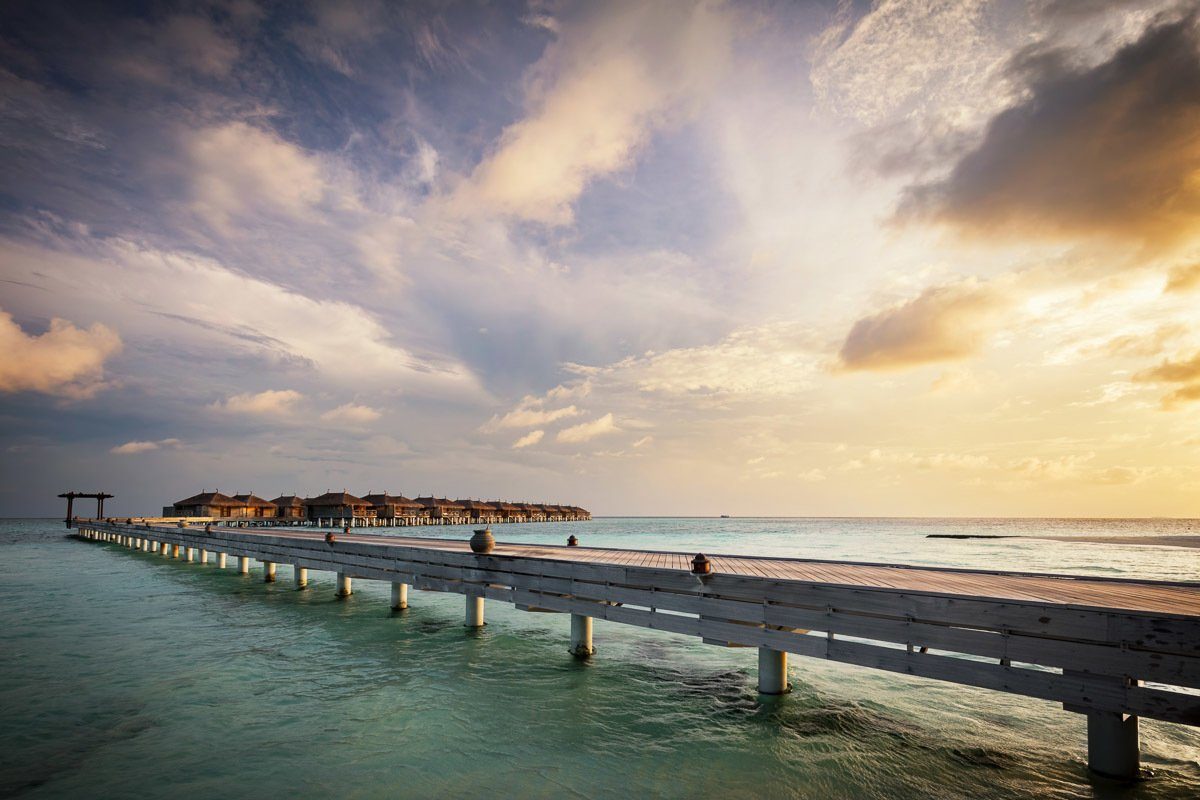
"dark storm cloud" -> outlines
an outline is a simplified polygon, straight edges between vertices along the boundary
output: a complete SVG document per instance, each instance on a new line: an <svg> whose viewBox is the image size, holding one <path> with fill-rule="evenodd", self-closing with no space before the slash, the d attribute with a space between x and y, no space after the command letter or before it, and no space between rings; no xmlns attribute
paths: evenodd
<svg viewBox="0 0 1200 800"><path fill-rule="evenodd" d="M1089 69L1074 67L1068 52L1057 50L1024 52L1015 59L1010 69L1027 87L1026 99L990 120L981 143L959 161L944 180L912 188L901 207L900 216L931 218L976 233L1016 233L1058 236L1105 234L1159 245L1171 243L1195 226L1200 214L1200 189L1193 177L1200 168L1200 56L1195 15L1154 25L1137 41L1119 50L1110 61Z"/></svg>

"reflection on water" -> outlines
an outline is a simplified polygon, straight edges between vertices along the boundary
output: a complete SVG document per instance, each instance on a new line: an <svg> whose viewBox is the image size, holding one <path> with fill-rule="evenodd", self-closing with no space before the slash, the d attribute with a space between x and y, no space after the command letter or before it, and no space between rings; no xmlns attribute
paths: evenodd
<svg viewBox="0 0 1200 800"><path fill-rule="evenodd" d="M568 657L566 616L526 613L492 602L483 632L464 635L461 597L413 591L408 613L391 615L386 584L356 580L353 598L334 600L332 574L310 572L311 590L295 592L285 566L279 583L264 585L257 569L250 576L64 539L58 522L0 522L0 797L255 797L281 792L359 797L938 797L1167 798L1200 797L1200 731L1143 721L1143 753L1154 778L1130 789L1090 778L1084 768L1084 720L1046 702L802 658L791 659L792 695L763 700L754 691L755 651L708 646L687 638L597 621L597 657L585 664ZM1195 550L1045 541L924 539L932 532L1080 535L1157 535L1198 532L1194 521L679 520L604 519L586 523L498 527L498 539L557 543L573 532L586 544L1200 580ZM421 529L421 535L469 537L469 528Z"/></svg>

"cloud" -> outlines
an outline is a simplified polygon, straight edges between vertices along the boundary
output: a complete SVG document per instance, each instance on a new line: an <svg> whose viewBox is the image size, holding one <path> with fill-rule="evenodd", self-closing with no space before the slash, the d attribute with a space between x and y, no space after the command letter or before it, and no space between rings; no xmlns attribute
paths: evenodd
<svg viewBox="0 0 1200 800"><path fill-rule="evenodd" d="M776 397L791 395L809 387L817 370L819 344L808 327L793 323L772 323L736 330L713 344L650 352L598 368L570 365L570 369L598 380L630 385L640 392L674 395Z"/></svg>
<svg viewBox="0 0 1200 800"><path fill-rule="evenodd" d="M993 285L967 281L960 283L928 288L917 297L858 320L852 327L839 352L842 368L849 370L880 370L903 369L930 363L962 359L975 354L982 346L999 313L1009 305L1010 300Z"/></svg>
<svg viewBox="0 0 1200 800"><path fill-rule="evenodd" d="M707 2L671 3L624 2L597 6L573 24L563 24L559 40L552 44L527 77L526 116L504 129L495 147L453 199L460 208L478 209L551 225L561 225L573 221L572 205L590 181L628 167L655 130L691 114L695 99L707 92L725 60L731 38L731 24L720 4Z"/></svg>
<svg viewBox="0 0 1200 800"><path fill-rule="evenodd" d="M614 422L613 413L608 413L598 419L563 429L556 436L557 442L570 443L582 443L602 435L616 432L620 430Z"/></svg>
<svg viewBox="0 0 1200 800"><path fill-rule="evenodd" d="M1163 410L1173 410L1181 404L1200 400L1200 351L1190 358L1178 361L1164 360L1157 366L1136 374L1133 380L1142 382L1175 383L1184 385L1161 398Z"/></svg>
<svg viewBox="0 0 1200 800"><path fill-rule="evenodd" d="M66 320L54 318L46 332L37 336L26 334L8 312L0 311L0 392L32 391L73 399L83 399L93 396L103 385L102 369L105 361L122 349L122 340L115 331L98 323L87 329L79 329Z"/></svg>
<svg viewBox="0 0 1200 800"><path fill-rule="evenodd" d="M1060 236L1092 235L1115 236L1161 247L1195 231L1200 209L1200 139L1194 133L1200 126L1200 67L1195 16L1151 26L1140 39L1119 50L1108 62L1081 69L1064 50L1028 50L1018 55L1010 69L1028 87L1022 101L992 118L978 147L963 157L943 180L911 188L901 208L901 217L930 217L970 232Z"/></svg>
<svg viewBox="0 0 1200 800"><path fill-rule="evenodd" d="M642 437L636 441L632 443L632 447L636 448L640 448L653 442L653 436L647 435Z"/></svg>
<svg viewBox="0 0 1200 800"><path fill-rule="evenodd" d="M60 251L0 238L6 259L6 274L50 289L62 301L86 309L97 295L112 299L96 312L121 323L122 331L144 341L166 337L177 346L196 346L225 358L249 352L280 364L301 367L343 380L354 379L356 386L404 384L406 391L460 389L481 392L473 375L460 363L434 356L419 356L399 346L382 318L354 302L310 297L266 280L242 274L216 261L184 252L157 249L126 240L59 241Z"/></svg>
<svg viewBox="0 0 1200 800"><path fill-rule="evenodd" d="M295 217L305 217L322 198L327 189L320 162L314 157L270 132L240 121L204 128L186 134L184 144L185 161L191 186L191 202L194 212L224 234L231 233L231 220L240 216L270 212Z"/></svg>
<svg viewBox="0 0 1200 800"><path fill-rule="evenodd" d="M1169 274L1167 282L1164 288L1164 292L1185 292L1200 288L1200 261L1192 264L1175 267Z"/></svg>
<svg viewBox="0 0 1200 800"><path fill-rule="evenodd" d="M320 414L320 419L324 422L353 425L364 425L377 420L382 416L380 411L370 407L353 403L347 403Z"/></svg>
<svg viewBox="0 0 1200 800"><path fill-rule="evenodd" d="M512 445L512 449L519 449L534 445L541 441L544 436L545 431L541 429L532 431L516 440Z"/></svg>
<svg viewBox="0 0 1200 800"><path fill-rule="evenodd" d="M287 415L293 412L295 406L303 397L299 392L292 390L267 390L259 393L247 393L232 396L223 401L216 401L208 406L211 410L236 414L265 415Z"/></svg>
<svg viewBox="0 0 1200 800"><path fill-rule="evenodd" d="M145 452L153 451L165 448L176 448L181 446L181 441L176 438L170 438L154 441L131 441L112 448L108 451L114 454L125 455L139 454Z"/></svg>
<svg viewBox="0 0 1200 800"><path fill-rule="evenodd" d="M489 433L508 428L516 428L542 426L564 419L579 415L581 411L574 405L548 409L544 407L548 398L540 398L531 395L523 398L514 409L502 416L495 415L481 427L481 431ZM562 398L562 386L548 392L549 398Z"/></svg>

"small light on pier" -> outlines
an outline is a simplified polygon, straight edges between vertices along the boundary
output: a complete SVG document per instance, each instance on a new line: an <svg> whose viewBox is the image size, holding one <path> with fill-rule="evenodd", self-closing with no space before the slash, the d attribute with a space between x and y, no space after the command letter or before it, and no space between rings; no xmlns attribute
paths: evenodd
<svg viewBox="0 0 1200 800"><path fill-rule="evenodd" d="M711 573L712 569L709 559L703 553L699 553L692 559L692 573L699 575L706 575Z"/></svg>
<svg viewBox="0 0 1200 800"><path fill-rule="evenodd" d="M567 546L572 547L577 547L579 542L576 536L572 534L568 538L567 542Z"/></svg>

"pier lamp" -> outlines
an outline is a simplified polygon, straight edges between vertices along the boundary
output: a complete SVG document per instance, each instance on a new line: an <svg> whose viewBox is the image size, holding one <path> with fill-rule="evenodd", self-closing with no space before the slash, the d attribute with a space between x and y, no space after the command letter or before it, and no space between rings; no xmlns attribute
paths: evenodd
<svg viewBox="0 0 1200 800"><path fill-rule="evenodd" d="M709 575L712 571L711 563L708 558L702 553L698 553L692 560L692 573L699 575Z"/></svg>
<svg viewBox="0 0 1200 800"><path fill-rule="evenodd" d="M574 547L578 546L578 540L576 536L572 534L568 538L567 542L567 546Z"/></svg>

